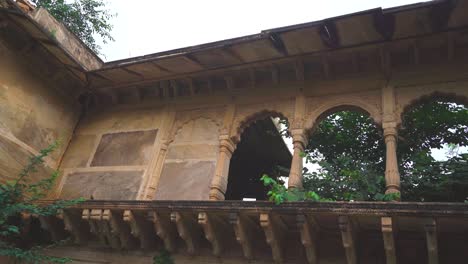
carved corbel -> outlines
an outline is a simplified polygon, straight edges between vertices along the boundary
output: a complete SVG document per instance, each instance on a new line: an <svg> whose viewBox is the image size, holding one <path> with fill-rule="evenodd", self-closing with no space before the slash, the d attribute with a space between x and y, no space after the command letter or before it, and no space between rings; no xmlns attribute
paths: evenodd
<svg viewBox="0 0 468 264"><path fill-rule="evenodd" d="M170 252L176 252L176 231L174 225L170 221L170 217L164 217L160 214L155 211L150 211L148 214L148 219L153 223L155 232L157 236L161 238L164 243L165 248Z"/></svg>
<svg viewBox="0 0 468 264"><path fill-rule="evenodd" d="M187 248L187 252L192 255L196 254L198 250L199 246L199 239L200 235L201 235L197 229L197 225L195 219L191 216L184 215L179 212L172 212L171 215L171 221L175 223L180 237L184 240Z"/></svg>
<svg viewBox="0 0 468 264"><path fill-rule="evenodd" d="M250 85L252 89L255 89L257 82L256 77L255 70L254 68L250 68L249 71L249 73Z"/></svg>
<svg viewBox="0 0 468 264"><path fill-rule="evenodd" d="M98 237L101 242L101 243L105 244L106 242L106 236L102 231L99 223L101 219L102 210L100 209L84 209L82 212L82 218L83 220L88 222L90 228L90 232Z"/></svg>
<svg viewBox="0 0 468 264"><path fill-rule="evenodd" d="M226 85L226 86L229 92L231 93L233 92L235 88L235 84L234 79L232 76L227 76L224 78Z"/></svg>
<svg viewBox="0 0 468 264"><path fill-rule="evenodd" d="M39 219L41 228L47 231L48 231L51 236L51 239L55 242L62 240L66 237L64 232L60 227L58 218L54 216L39 216L38 219Z"/></svg>
<svg viewBox="0 0 468 264"><path fill-rule="evenodd" d="M126 225L123 219L123 215L121 211L112 211L108 209L103 210L102 217L103 221L109 222L110 228L110 232L114 237L118 237L122 248L129 249L135 248L135 239L136 238L132 237L130 227Z"/></svg>
<svg viewBox="0 0 468 264"><path fill-rule="evenodd" d="M431 264L438 264L439 262L438 255L438 251L437 230L437 224L435 219L431 218L430 219L426 219L423 223L426 236L426 240L428 255L428 263Z"/></svg>
<svg viewBox="0 0 468 264"><path fill-rule="evenodd" d="M94 209L84 209L82 215L82 220L88 221L90 228L91 233L95 234L100 240L104 244L109 243L112 248L119 249L121 248L121 244L119 236L119 233L113 231L111 224L109 220L110 214L110 210Z"/></svg>
<svg viewBox="0 0 468 264"><path fill-rule="evenodd" d="M308 263L314 264L318 263L318 249L317 244L318 240L319 226L313 218L308 217L304 215L297 215L297 223L299 230L301 238L301 242L304 246L307 258Z"/></svg>
<svg viewBox="0 0 468 264"><path fill-rule="evenodd" d="M340 231L341 231L343 246L345 250L347 262L349 264L357 264L357 253L356 236L357 232L356 227L348 216L340 216L338 219Z"/></svg>
<svg viewBox="0 0 468 264"><path fill-rule="evenodd" d="M204 231L206 239L211 243L213 251L213 255L219 257L223 249L222 236L221 232L225 229L225 225L222 220L213 215L210 215L204 212L198 214L198 222L202 227Z"/></svg>
<svg viewBox="0 0 468 264"><path fill-rule="evenodd" d="M229 221L233 226L236 238L242 248L244 256L249 260L253 258L253 249L252 245L254 240L254 229L252 221L247 218L246 216L242 216L237 213L231 213L229 216Z"/></svg>
<svg viewBox="0 0 468 264"><path fill-rule="evenodd" d="M325 79L330 79L331 77L330 63L329 62L328 56L329 55L325 54L321 56L321 62L323 70L323 72Z"/></svg>
<svg viewBox="0 0 468 264"><path fill-rule="evenodd" d="M382 217L381 220L381 227L384 245L384 247L386 255L386 263L389 264L396 264L397 262L396 256L395 237L396 228L395 230L395 224L392 218L393 217Z"/></svg>
<svg viewBox="0 0 468 264"><path fill-rule="evenodd" d="M73 237L75 242L78 244L85 244L89 236L89 231L88 227L85 226L81 220L81 212L76 210L60 210L58 217L59 219L63 220L64 224L66 230L71 233Z"/></svg>
<svg viewBox="0 0 468 264"><path fill-rule="evenodd" d="M140 247L143 249L151 249L155 244L155 240L152 234L150 223L146 221L145 217L141 215L141 213L129 210L125 210L123 216L123 220L128 223L130 227L131 233L134 237L138 238L140 242Z"/></svg>
<svg viewBox="0 0 468 264"><path fill-rule="evenodd" d="M260 225L263 229L265 233L267 243L270 247L272 251L273 259L275 263L283 263L283 240L285 232L285 226L280 217L275 215L266 213L262 213L260 216Z"/></svg>
<svg viewBox="0 0 468 264"><path fill-rule="evenodd" d="M20 214L21 222L20 236L24 238L29 233L31 229L32 215L33 214L23 212L23 213Z"/></svg>
<svg viewBox="0 0 468 264"><path fill-rule="evenodd" d="M190 95L193 96L196 94L196 88L194 80L191 78L187 78L187 81L189 89Z"/></svg>
<svg viewBox="0 0 468 264"><path fill-rule="evenodd" d="M272 65L271 68L271 73L272 81L274 85L278 85L280 81L280 76L278 67L274 65Z"/></svg>
<svg viewBox="0 0 468 264"><path fill-rule="evenodd" d="M303 82L305 80L304 71L304 65L303 61L299 60L296 60L294 64L295 72L296 76L296 80L300 82Z"/></svg>

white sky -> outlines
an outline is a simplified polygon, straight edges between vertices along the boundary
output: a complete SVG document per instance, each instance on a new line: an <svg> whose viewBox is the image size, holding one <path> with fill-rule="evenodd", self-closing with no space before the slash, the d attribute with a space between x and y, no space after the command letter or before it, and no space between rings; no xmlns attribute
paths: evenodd
<svg viewBox="0 0 468 264"><path fill-rule="evenodd" d="M239 0L233 1L213 0L108 0L106 6L112 12L118 14L110 21L114 28L112 32L115 42L101 45L105 61L110 61L143 55L199 44L258 33L262 30L319 20L326 18L347 14L379 7L385 8L424 1L400 0L277 0Z"/></svg>

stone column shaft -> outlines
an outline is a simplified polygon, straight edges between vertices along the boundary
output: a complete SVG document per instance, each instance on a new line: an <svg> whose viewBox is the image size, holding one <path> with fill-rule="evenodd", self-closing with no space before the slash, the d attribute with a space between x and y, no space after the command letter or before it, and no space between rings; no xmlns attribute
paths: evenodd
<svg viewBox="0 0 468 264"><path fill-rule="evenodd" d="M386 147L386 168L385 172L386 186L386 194L393 193L400 193L400 176L398 166L397 155L396 151L397 147L397 132L395 127L388 127L384 129L384 136Z"/></svg>
<svg viewBox="0 0 468 264"><path fill-rule="evenodd" d="M214 176L211 183L210 187L209 200L224 200L228 181L229 168L230 164L230 160L235 149L235 144L226 136L220 136L220 148Z"/></svg>
<svg viewBox="0 0 468 264"><path fill-rule="evenodd" d="M290 171L288 183L288 189L295 188L302 189L303 185L302 183L303 181L302 171L303 169L303 159L302 154L304 151L307 142L305 134L302 129L292 130L293 144L293 154Z"/></svg>

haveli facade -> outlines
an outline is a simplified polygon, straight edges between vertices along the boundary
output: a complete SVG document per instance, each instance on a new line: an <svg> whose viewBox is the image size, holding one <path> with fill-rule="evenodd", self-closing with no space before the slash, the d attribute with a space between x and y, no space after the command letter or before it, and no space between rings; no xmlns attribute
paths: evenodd
<svg viewBox="0 0 468 264"><path fill-rule="evenodd" d="M47 166L35 176L44 177L51 168L58 168L64 173L50 199L84 197L91 200L65 211L56 217L24 220L38 222L54 241L71 235L76 243L52 250L50 254L69 256L77 263L149 263L157 250L163 248L171 251L177 263L401 263L463 263L468 257L468 205L453 203L388 203L368 202L290 203L276 206L268 202L242 202L243 176L256 169L264 170L274 163L290 165L288 188L302 188L302 152L315 125L327 114L344 109L358 110L368 114L382 129L387 149L385 175L388 194L401 191L396 154L398 130L404 111L421 100L444 97L466 103L468 96L468 28L468 1L439 1L387 9L375 9L315 22L262 31L258 34L112 62L104 63L78 39L44 10L30 8L21 1L1 0L0 5L0 116L0 174L3 180L11 178L27 163L27 157L60 138L63 144L47 161ZM279 117L289 120L294 149L291 156L279 135L266 135L265 130L276 126L268 117ZM236 151L244 153L235 159Z"/></svg>

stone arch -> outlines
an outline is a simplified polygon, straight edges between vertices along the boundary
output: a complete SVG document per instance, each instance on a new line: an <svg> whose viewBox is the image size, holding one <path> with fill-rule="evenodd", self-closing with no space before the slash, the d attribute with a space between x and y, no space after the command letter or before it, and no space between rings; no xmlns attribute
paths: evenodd
<svg viewBox="0 0 468 264"><path fill-rule="evenodd" d="M290 120L287 115L284 114L280 111L265 109L263 110L257 111L246 116L236 123L235 128L233 135L231 135L231 139L236 143L240 142L242 133L248 126L257 121L260 120L270 117L279 117L283 119L287 119L289 123Z"/></svg>
<svg viewBox="0 0 468 264"><path fill-rule="evenodd" d="M333 100L326 102L322 104L316 108L309 114L305 118L305 130L310 133L317 124L324 118L328 115L335 112L346 110L352 110L362 112L368 114L374 122L380 126L382 118L381 110L375 105L358 98L349 98L345 100Z"/></svg>
<svg viewBox="0 0 468 264"><path fill-rule="evenodd" d="M263 174L267 174L273 177L288 176L279 174L277 167L280 166L286 168L290 167L292 156L280 133L271 133L271 131L276 129L275 124L268 119L271 117L279 117L288 120L287 116L283 112L264 108L260 109L256 111L251 111L238 116L240 117L232 128L233 130L232 142L236 147L230 158L230 162L225 174L225 189L223 189L224 198L230 200L236 200L244 198L253 198L262 200L267 199L267 190L260 180L260 178Z"/></svg>
<svg viewBox="0 0 468 264"><path fill-rule="evenodd" d="M432 91L428 93L421 94L417 97L413 98L409 100L404 104L399 107L397 113L397 126L401 126L403 119L403 115L417 105L432 101L439 99L440 100L462 104L468 107L468 94L466 95L454 92L448 92Z"/></svg>

